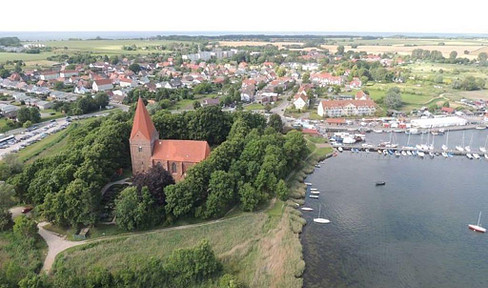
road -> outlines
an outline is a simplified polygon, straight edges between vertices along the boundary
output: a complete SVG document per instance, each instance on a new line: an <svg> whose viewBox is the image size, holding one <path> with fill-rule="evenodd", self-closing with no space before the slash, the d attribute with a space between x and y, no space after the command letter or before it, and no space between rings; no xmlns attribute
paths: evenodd
<svg viewBox="0 0 488 288"><path fill-rule="evenodd" d="M42 222L38 224L38 228L39 228L38 232L41 236L46 242L48 246L48 253L45 259L42 270L48 273L53 265L55 258L59 253L69 248L76 246L81 245L86 243L86 241L69 241L57 235L53 232L47 230L42 227L50 223L46 222Z"/></svg>

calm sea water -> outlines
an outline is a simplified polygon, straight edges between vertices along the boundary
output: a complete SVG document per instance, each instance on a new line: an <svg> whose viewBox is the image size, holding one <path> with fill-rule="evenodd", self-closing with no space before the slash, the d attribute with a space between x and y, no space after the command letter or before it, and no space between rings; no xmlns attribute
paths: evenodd
<svg viewBox="0 0 488 288"><path fill-rule="evenodd" d="M488 223L488 159L470 160L464 157L424 159L378 155L377 153L355 153L345 152L326 161L306 179L321 191L320 200L306 198L306 205L316 209L312 212L303 212L307 222L302 237L306 267L304 278L305 287L488 287L488 234L481 234L468 230L467 224L476 224L479 211L484 211L485 228ZM465 131L465 141L469 142L473 133L472 147L483 145L488 131L473 131ZM330 219L332 223L323 225L313 223L312 219L318 215L319 202L322 206L322 217ZM367 141L371 143L389 139L389 135L377 134L368 134ZM462 132L449 134L450 146L461 144ZM418 144L421 136L411 136L411 144ZM377 180L386 181L386 186L374 186ZM444 137L438 136L435 141L442 145ZM404 140L404 135L396 135Z"/></svg>

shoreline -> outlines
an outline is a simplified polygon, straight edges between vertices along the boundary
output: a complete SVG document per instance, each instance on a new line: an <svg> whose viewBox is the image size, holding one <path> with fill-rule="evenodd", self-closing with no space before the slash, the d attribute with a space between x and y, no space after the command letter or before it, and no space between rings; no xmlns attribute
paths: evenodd
<svg viewBox="0 0 488 288"><path fill-rule="evenodd" d="M303 247L301 235L303 228L307 223L299 209L305 202L306 192L306 185L304 182L307 177L315 171L315 165L333 156L334 149L328 142L327 145L313 143L315 144L315 149L304 159L303 166L297 170L287 179L290 189L290 193L289 198L286 203L287 205L284 216L289 218L291 232L295 235L294 240L298 242L296 244L300 252L300 261L297 261L296 266L295 276L301 280L301 284L300 287L303 287L303 277L306 267L303 251Z"/></svg>

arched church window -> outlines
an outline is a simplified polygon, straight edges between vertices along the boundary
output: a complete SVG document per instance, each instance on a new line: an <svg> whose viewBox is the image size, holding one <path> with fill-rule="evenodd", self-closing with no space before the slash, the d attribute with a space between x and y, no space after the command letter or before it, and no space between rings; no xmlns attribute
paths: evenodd
<svg viewBox="0 0 488 288"><path fill-rule="evenodd" d="M142 152L142 146L139 146L138 148L138 152Z"/></svg>
<svg viewBox="0 0 488 288"><path fill-rule="evenodd" d="M177 167L176 163L173 162L171 166L171 172L173 173L177 173Z"/></svg>

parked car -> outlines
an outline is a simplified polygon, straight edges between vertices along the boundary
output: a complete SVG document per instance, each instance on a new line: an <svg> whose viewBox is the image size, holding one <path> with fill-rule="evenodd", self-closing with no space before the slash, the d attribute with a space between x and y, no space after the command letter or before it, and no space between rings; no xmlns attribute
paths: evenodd
<svg viewBox="0 0 488 288"><path fill-rule="evenodd" d="M32 206L27 206L23 208L21 212L24 214L25 214L31 211L33 208Z"/></svg>

